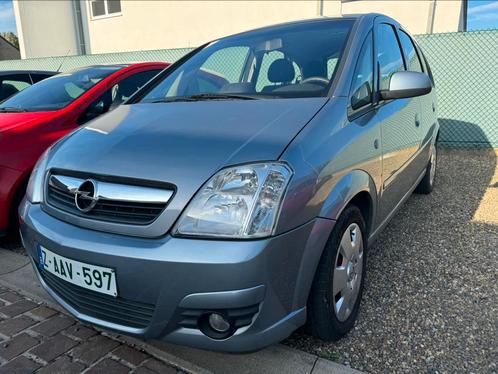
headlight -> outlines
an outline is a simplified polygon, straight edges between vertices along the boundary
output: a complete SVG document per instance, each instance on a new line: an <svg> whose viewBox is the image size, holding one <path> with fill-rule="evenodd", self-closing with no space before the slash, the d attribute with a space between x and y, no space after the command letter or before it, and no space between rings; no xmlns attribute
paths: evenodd
<svg viewBox="0 0 498 374"><path fill-rule="evenodd" d="M281 201L292 173L287 165L275 162L244 165L223 169L212 177L197 194L187 207L173 232L178 235L238 238L258 238L272 235L279 210Z"/></svg>
<svg viewBox="0 0 498 374"><path fill-rule="evenodd" d="M46 170L48 154L50 148L46 150L37 162L31 174L27 187L26 194L26 198L32 203L41 203L43 198L43 186L44 178Z"/></svg>

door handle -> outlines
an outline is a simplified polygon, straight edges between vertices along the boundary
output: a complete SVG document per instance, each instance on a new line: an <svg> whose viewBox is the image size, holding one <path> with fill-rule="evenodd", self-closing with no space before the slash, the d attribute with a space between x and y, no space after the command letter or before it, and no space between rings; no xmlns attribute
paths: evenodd
<svg viewBox="0 0 498 374"><path fill-rule="evenodd" d="M420 125L420 121L418 113L415 117L415 126L418 128Z"/></svg>

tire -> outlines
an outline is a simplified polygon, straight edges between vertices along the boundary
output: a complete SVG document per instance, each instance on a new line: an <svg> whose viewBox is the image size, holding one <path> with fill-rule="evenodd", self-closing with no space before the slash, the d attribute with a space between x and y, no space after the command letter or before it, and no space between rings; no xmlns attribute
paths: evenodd
<svg viewBox="0 0 498 374"><path fill-rule="evenodd" d="M414 192L418 194L430 194L434 188L434 184L436 175L437 157L437 148L433 145L431 148L431 156L428 164L426 168L425 175L416 188Z"/></svg>
<svg viewBox="0 0 498 374"><path fill-rule="evenodd" d="M352 329L358 314L363 291L366 266L367 240L365 222L360 210L356 206L352 205L345 209L338 219L324 250L317 269L308 301L308 317L307 326L312 335L327 341L339 339ZM354 265L354 260L348 261L344 254L349 250L356 251L357 261ZM350 302L346 301L351 288L357 296L349 298ZM336 290L346 285L340 292ZM346 282L343 281L346 275Z"/></svg>

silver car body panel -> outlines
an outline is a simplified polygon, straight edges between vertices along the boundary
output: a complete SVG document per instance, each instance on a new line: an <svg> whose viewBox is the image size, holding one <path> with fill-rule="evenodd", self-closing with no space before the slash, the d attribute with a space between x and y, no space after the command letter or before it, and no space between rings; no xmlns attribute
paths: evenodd
<svg viewBox="0 0 498 374"><path fill-rule="evenodd" d="M101 222L65 213L44 204L25 203L20 211L24 244L36 267L37 247L41 245L65 257L116 269L120 297L154 305L154 313L147 327L133 330L126 326L95 318L72 307L42 279L42 284L65 308L82 320L125 333L215 350L239 352L257 349L281 340L305 322L307 300L322 252L341 212L356 198L368 204L367 232L370 244L411 193L425 172L439 129L434 91L421 97L382 101L377 98L369 110L359 113L350 111L350 86L360 47L371 30L375 39L377 25L384 22L400 27L395 21L385 16L373 14L357 17L337 78L327 98L209 101L124 105L94 121L57 144L49 156L48 165L50 172L76 178L174 191L166 208L153 223L143 226ZM225 240L180 238L171 235L171 229L189 201L204 183L222 168L243 163L276 160L286 162L293 171L281 208L274 237L255 240ZM259 305L250 325L239 329L230 338L219 340L210 338L194 328L185 328L178 324L179 313L185 309L246 307L255 304ZM378 74L374 68L374 82Z"/></svg>

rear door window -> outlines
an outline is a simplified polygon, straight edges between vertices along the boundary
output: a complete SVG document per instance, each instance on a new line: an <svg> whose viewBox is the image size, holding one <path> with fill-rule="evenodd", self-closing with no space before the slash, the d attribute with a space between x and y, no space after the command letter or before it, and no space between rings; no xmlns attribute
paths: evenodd
<svg viewBox="0 0 498 374"><path fill-rule="evenodd" d="M420 60L413 42L409 35L403 31L399 29L399 35L400 39L407 61L407 67L409 71L423 72L422 65Z"/></svg>

